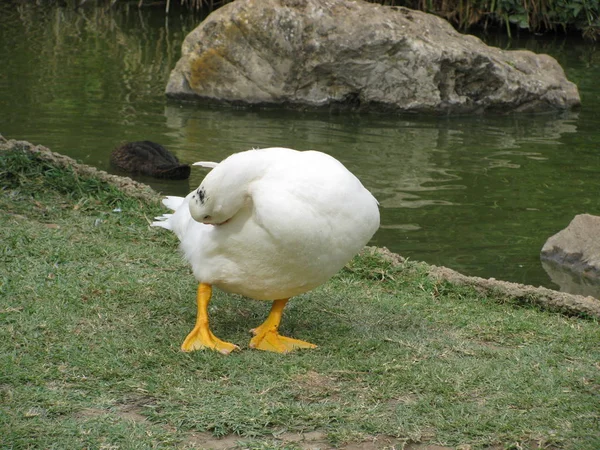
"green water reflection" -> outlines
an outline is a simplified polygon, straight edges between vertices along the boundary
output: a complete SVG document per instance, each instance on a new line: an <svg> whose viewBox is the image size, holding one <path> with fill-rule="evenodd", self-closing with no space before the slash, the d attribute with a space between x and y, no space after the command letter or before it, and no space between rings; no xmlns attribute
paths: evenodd
<svg viewBox="0 0 600 450"><path fill-rule="evenodd" d="M175 12L166 20L162 11L123 6L119 10L44 8L27 3L4 3L0 3L0 131L5 137L29 140L108 171L109 152L121 141L148 139L164 144L183 161L219 160L231 153L253 147L276 146L323 150L344 162L379 199L382 207L382 226L372 242L414 259L451 267L468 274L554 287L539 261L539 251L547 238L565 226L576 213L600 214L599 142L600 138L600 66L596 45L574 39L533 37L508 43L500 38L485 37L499 47L526 48L554 55L563 65L570 79L578 84L584 104L580 112L532 116L427 118L223 108L167 102L163 93L168 75L178 58L182 40L200 19ZM152 183L164 193L182 194L198 184L205 173L195 169L189 182Z"/></svg>

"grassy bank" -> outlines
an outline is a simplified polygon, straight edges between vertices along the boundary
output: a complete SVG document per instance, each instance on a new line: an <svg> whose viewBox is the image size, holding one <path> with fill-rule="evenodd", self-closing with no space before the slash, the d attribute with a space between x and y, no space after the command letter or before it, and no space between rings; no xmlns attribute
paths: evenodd
<svg viewBox="0 0 600 450"><path fill-rule="evenodd" d="M228 357L210 352L181 353L178 348L195 321L195 280L177 253L174 235L148 226L148 220L163 211L156 202L125 194L104 180L54 165L25 151L0 152L0 429L0 448L282 448L404 448L425 448L432 444L465 448L539 448L600 449L600 328L597 321L501 303L470 288L431 280L425 265L411 262L394 263L370 252L356 258L329 283L290 302L282 323L283 332L319 344L319 349L282 356L247 349L249 330L263 320L270 305L218 292L210 307L215 334L243 347Z"/></svg>

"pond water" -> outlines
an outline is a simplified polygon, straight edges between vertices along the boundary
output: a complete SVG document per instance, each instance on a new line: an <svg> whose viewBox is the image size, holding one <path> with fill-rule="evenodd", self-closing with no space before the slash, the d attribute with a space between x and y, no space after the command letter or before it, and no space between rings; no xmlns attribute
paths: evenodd
<svg viewBox="0 0 600 450"><path fill-rule="evenodd" d="M557 288L540 264L539 251L547 238L566 226L577 213L600 214L600 82L600 55L596 45L571 36L531 36L509 40L498 36L482 36L488 43L505 48L525 48L556 57L579 88L583 105L579 111L544 115L432 117L302 112L176 104L163 97L168 74L179 58L182 39L201 19L178 10L166 17L162 9L142 9L121 3L118 9L41 7L29 2L0 2L0 133L7 138L28 140L110 172L108 155L121 141L150 140L163 144L185 162L220 160L231 153L255 147L276 146L321 150L333 155L350 168L381 201L382 227L371 242L415 260L446 266L467 274ZM183 194L199 184L205 172L195 168L189 182L149 182L164 193Z"/></svg>

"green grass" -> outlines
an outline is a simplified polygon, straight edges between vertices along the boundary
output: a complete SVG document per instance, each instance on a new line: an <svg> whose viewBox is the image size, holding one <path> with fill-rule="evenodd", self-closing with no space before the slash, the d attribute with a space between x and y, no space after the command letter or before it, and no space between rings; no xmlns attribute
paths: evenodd
<svg viewBox="0 0 600 450"><path fill-rule="evenodd" d="M275 438L282 433L322 432L328 446L340 446L382 435L406 441L476 448L531 448L600 449L600 328L596 321L500 303L468 289L430 280L425 265L409 262L395 266L375 253L359 256L327 284L290 302L281 325L284 333L316 343L320 348L282 356L248 349L249 330L265 318L270 304L216 292L210 310L214 334L243 348L227 357L211 352L181 353L179 347L195 320L195 280L177 252L176 238L164 230L148 227L148 219L163 211L156 205L146 205L99 180L83 178L71 170L58 169L24 152L1 153L0 158L0 443L0 448L135 448L202 447L206 435L225 436L241 448L301 448Z"/></svg>

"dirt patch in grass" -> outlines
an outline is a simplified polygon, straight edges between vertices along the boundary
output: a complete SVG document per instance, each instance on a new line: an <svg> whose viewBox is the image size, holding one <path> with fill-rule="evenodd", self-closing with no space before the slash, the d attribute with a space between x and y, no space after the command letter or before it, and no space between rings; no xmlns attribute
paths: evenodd
<svg viewBox="0 0 600 450"><path fill-rule="evenodd" d="M118 409L116 412L121 418L131 421L139 423L148 421L146 420L148 419L144 416L142 414L143 409L136 405L127 405Z"/></svg>
<svg viewBox="0 0 600 450"><path fill-rule="evenodd" d="M85 420L98 417L107 416L111 416L137 423L148 423L149 421L147 417L143 414L145 408L155 406L155 400L151 397L141 396L137 397L127 398L113 407L107 409L91 407L81 409L74 414L74 418Z"/></svg>
<svg viewBox="0 0 600 450"><path fill-rule="evenodd" d="M73 415L77 419L81 419L86 420L91 418L100 417L109 414L108 410L97 408L85 408L77 412Z"/></svg>
<svg viewBox="0 0 600 450"><path fill-rule="evenodd" d="M362 441L349 443L333 447L327 439L327 433L323 431L311 431L304 433L297 433L287 432L274 435L271 441L272 448L285 448L290 447L305 450L327 449L348 450L374 450L391 449L414 450L452 450L452 448L433 444L421 443L412 443L390 436L382 435L365 437ZM215 450L229 450L247 448L246 439L236 435L228 435L221 437L217 437L207 432L186 432L182 443L184 448L195 448ZM148 419L142 414L143 408L134 404L120 406L115 409L109 410L97 408L86 408L79 411L74 415L78 419L87 420L107 416L115 416L128 421L140 424L148 424ZM312 373L310 379L315 380ZM466 446L464 450L469 450Z"/></svg>
<svg viewBox="0 0 600 450"><path fill-rule="evenodd" d="M456 447L451 447L427 443L414 443L385 435L371 436L362 441L333 447L327 440L325 432L317 431L303 433L285 433L275 436L271 441L269 448L291 448L305 450L472 450L471 446L467 444ZM240 436L230 435L220 438L216 438L209 433L203 433L191 432L182 444L186 448L197 448L215 450L230 450L250 448ZM530 440L530 441L514 443L513 449L536 449L557 450L557 447L547 445L543 440ZM487 448L486 450L503 450L507 448L504 444Z"/></svg>
<svg viewBox="0 0 600 450"><path fill-rule="evenodd" d="M188 448L195 448L219 450L234 449L239 448L240 437L238 436L231 435L220 438L216 438L209 433L203 433L191 432L184 442L184 446Z"/></svg>
<svg viewBox="0 0 600 450"><path fill-rule="evenodd" d="M362 441L333 447L327 440L327 433L319 431L312 431L305 433L285 433L279 434L272 439L270 448L292 448L304 450L398 450L453 450L453 448L433 444L419 443L412 443L392 437L383 435L368 437ZM185 441L186 446L194 448L221 450L247 448L252 446L243 445L245 440L237 436L230 435L217 439L208 433L191 433Z"/></svg>
<svg viewBox="0 0 600 450"><path fill-rule="evenodd" d="M113 410L107 410L99 408L85 408L77 412L74 416L78 419L86 420L92 418L106 416L116 416L125 420L138 423L143 423L149 421L142 413L143 409L141 407L134 405L126 405Z"/></svg>
<svg viewBox="0 0 600 450"><path fill-rule="evenodd" d="M309 371L307 373L295 376L292 383L295 387L296 394L295 397L297 400L311 402L322 401L326 399L337 400L338 394L340 390L334 378L329 376L323 375L314 371Z"/></svg>

